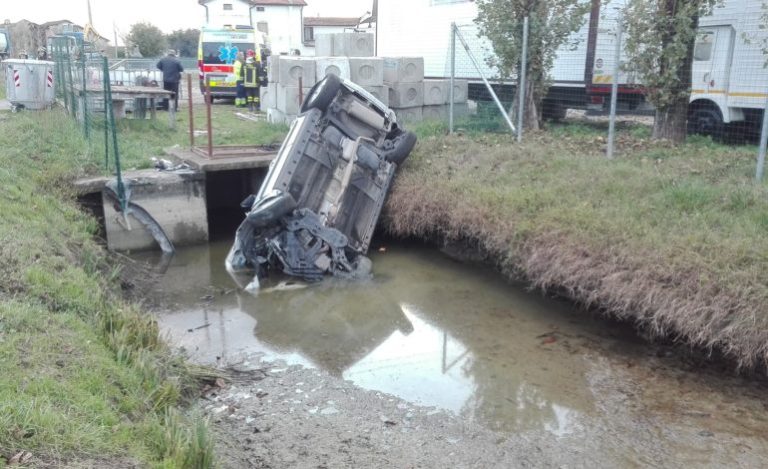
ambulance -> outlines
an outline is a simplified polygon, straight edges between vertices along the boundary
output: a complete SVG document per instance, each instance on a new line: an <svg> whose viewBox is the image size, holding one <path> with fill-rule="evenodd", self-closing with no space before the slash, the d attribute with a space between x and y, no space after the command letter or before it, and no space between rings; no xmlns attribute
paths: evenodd
<svg viewBox="0 0 768 469"><path fill-rule="evenodd" d="M248 50L253 50L255 54L255 59L260 65L267 50L263 34L255 30L250 26L238 25L234 27L214 28L204 26L201 30L198 51L198 61L200 88L202 93L206 94L206 82L210 79L211 94L213 98L233 98L236 94L236 78L234 74L234 62L239 52L246 54Z"/></svg>

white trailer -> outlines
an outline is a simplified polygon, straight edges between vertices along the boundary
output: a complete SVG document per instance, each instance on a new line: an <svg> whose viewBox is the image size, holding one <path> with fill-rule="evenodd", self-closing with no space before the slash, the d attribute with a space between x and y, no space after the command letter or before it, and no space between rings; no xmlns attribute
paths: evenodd
<svg viewBox="0 0 768 469"><path fill-rule="evenodd" d="M487 39L478 37L478 27L474 22L478 12L476 4L469 0L389 0L378 3L376 48L378 56L424 56L424 75L428 78L442 78L450 76L451 64L451 23L456 23L482 67L482 72L489 78L497 78L497 72L486 64L486 59L492 56L492 47ZM585 85L587 65L590 24L590 15L586 14L583 27L570 36L565 45L559 49L551 74L552 84L545 108L549 104L556 104L554 115L563 114L567 107L584 107L586 102ZM468 79L470 83L470 98L482 99L487 97L478 72L462 49L460 41L456 41L456 77ZM503 98L511 99L511 89L514 84L514 78L498 88Z"/></svg>
<svg viewBox="0 0 768 469"><path fill-rule="evenodd" d="M760 27L763 16L763 0L725 0L723 5L715 8L712 14L701 18L693 62L691 104L689 121L693 130L702 133L719 133L725 124L742 122L752 124L760 121L768 92L768 71L765 67L767 57L762 50L768 31ZM389 0L378 4L377 56L407 55L424 57L426 77L446 77L450 75L451 47L450 24L455 21L482 61L493 53L489 41L477 37L477 27L474 23L478 8L471 0ZM593 109L607 109L613 77L617 16L628 0L592 1L592 10L586 15L584 24L558 51L551 74L552 84L548 98L566 107L589 107ZM640 109L645 104L644 89L636 73L630 70L623 70L619 74L619 107L628 110ZM470 80L470 95L474 98L482 97L483 90L478 74L457 43L456 76ZM483 72L491 78L496 72L485 64ZM622 51L621 60L624 69L628 61ZM514 87L514 80L506 85Z"/></svg>

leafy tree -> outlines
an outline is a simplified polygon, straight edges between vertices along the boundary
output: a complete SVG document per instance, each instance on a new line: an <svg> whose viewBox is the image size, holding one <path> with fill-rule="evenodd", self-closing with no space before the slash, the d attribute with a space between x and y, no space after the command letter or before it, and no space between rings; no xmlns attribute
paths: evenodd
<svg viewBox="0 0 768 469"><path fill-rule="evenodd" d="M196 57L200 31L196 29L189 29L183 30L179 29L174 31L165 37L170 48L175 49L180 57Z"/></svg>
<svg viewBox="0 0 768 469"><path fill-rule="evenodd" d="M584 25L585 15L590 9L590 0L477 0L478 15L475 21L479 26L480 35L489 38L495 55L485 61L498 70L500 79L508 79L517 76L522 56L522 44L523 18L529 16L529 31L525 90L516 91L515 103L519 102L522 91L525 104L524 126L535 130L541 127L542 105L551 81L549 73L553 65L557 49L568 41L570 35ZM517 107L513 102L513 109L517 111Z"/></svg>
<svg viewBox="0 0 768 469"><path fill-rule="evenodd" d="M159 28L149 23L141 22L132 25L129 33L127 37L129 43L138 47L139 51L143 57L155 57L160 56L166 47L166 38Z"/></svg>
<svg viewBox="0 0 768 469"><path fill-rule="evenodd" d="M720 0L634 0L628 2L624 15L627 32L626 49L628 61L637 72L647 91L647 98L656 107L656 113L652 138L665 139L680 142L685 141L687 130L688 107L690 96L693 55L700 16L710 14Z"/></svg>

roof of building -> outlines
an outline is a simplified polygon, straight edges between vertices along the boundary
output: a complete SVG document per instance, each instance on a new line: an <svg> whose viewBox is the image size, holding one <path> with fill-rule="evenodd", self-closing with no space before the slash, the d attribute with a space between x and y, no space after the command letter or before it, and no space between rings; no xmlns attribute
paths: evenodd
<svg viewBox="0 0 768 469"><path fill-rule="evenodd" d="M304 26L357 26L359 22L359 18L355 17L304 17Z"/></svg>
<svg viewBox="0 0 768 469"><path fill-rule="evenodd" d="M303 0L241 0L246 2L254 6L277 6L281 5L286 6L307 6L307 3ZM198 0L199 5L204 5L214 0Z"/></svg>

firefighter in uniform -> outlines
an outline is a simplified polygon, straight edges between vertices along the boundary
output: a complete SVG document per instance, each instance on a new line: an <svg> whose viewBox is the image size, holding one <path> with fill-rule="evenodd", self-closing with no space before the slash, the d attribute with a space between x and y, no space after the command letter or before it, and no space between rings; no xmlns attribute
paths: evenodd
<svg viewBox="0 0 768 469"><path fill-rule="evenodd" d="M242 52L238 52L233 67L234 74L236 81L236 90L235 107L245 107L246 101L244 83L244 55Z"/></svg>
<svg viewBox="0 0 768 469"><path fill-rule="evenodd" d="M259 96L260 74L260 64L257 60L255 52L252 50L248 50L246 62L243 70L244 84L247 103L250 112L254 112L259 108L260 100Z"/></svg>

